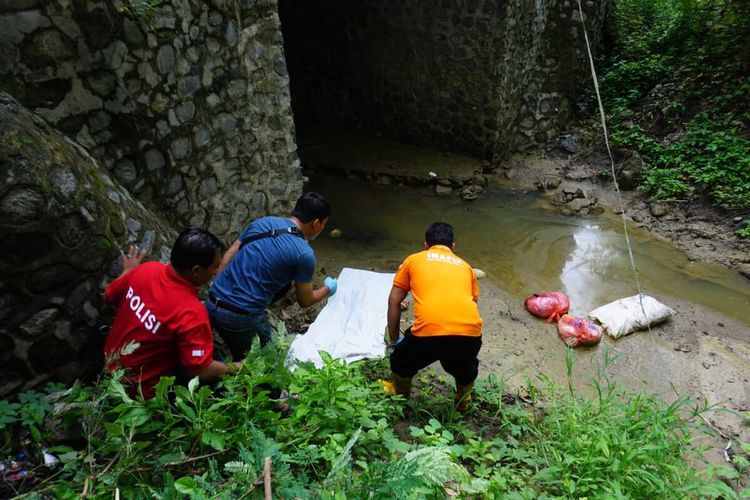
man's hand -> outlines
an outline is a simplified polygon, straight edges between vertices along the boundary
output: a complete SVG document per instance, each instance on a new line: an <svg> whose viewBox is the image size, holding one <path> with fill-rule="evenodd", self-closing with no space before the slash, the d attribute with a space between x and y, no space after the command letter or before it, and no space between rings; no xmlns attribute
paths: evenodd
<svg viewBox="0 0 750 500"><path fill-rule="evenodd" d="M405 337L402 335L394 342L387 344L386 348L387 352L392 353L399 344L403 341Z"/></svg>
<svg viewBox="0 0 750 500"><path fill-rule="evenodd" d="M197 375L202 383L210 383L218 380L221 376L232 373L233 371L237 371L241 365L241 362L235 362L228 365L220 361L213 360L210 364L203 368L198 370L190 375Z"/></svg>
<svg viewBox="0 0 750 500"><path fill-rule="evenodd" d="M337 279L336 279L332 277L326 277L324 280L324 286L328 288L329 290L328 296L330 297L334 295L336 291L337 287Z"/></svg>
<svg viewBox="0 0 750 500"><path fill-rule="evenodd" d="M147 254L144 250L139 249L137 245L130 245L127 254L120 250L121 257L122 271L121 276L127 274L131 270L139 265L143 259Z"/></svg>

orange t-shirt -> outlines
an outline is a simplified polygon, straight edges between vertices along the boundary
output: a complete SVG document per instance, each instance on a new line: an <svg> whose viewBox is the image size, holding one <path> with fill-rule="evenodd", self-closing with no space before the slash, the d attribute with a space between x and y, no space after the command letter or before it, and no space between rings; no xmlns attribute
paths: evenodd
<svg viewBox="0 0 750 500"><path fill-rule="evenodd" d="M447 246L435 245L426 250L409 256L400 267L394 279L393 285L413 293L415 322L411 332L416 336L432 336L457 335L479 337L481 333L482 320L479 314L476 301L479 295L478 284L472 269L467 263L455 255Z"/></svg>

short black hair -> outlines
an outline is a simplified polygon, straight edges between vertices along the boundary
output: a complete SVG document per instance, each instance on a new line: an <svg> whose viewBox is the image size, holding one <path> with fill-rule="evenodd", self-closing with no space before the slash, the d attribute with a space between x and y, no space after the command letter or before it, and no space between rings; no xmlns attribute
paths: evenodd
<svg viewBox="0 0 750 500"><path fill-rule="evenodd" d="M444 245L450 247L454 241L454 234L452 226L448 223L437 222L430 225L425 232L425 241L428 247L431 247L435 245Z"/></svg>
<svg viewBox="0 0 750 500"><path fill-rule="evenodd" d="M292 215L304 223L318 219L322 221L328 218L331 213L331 208L326 198L321 194L314 192L308 192L299 197L295 205Z"/></svg>
<svg viewBox="0 0 750 500"><path fill-rule="evenodd" d="M218 238L210 232L198 227L190 226L183 231L176 239L171 252L170 261L173 267L179 272L184 272L189 270L196 265L203 267L207 267L213 264L217 252L223 252L224 246Z"/></svg>

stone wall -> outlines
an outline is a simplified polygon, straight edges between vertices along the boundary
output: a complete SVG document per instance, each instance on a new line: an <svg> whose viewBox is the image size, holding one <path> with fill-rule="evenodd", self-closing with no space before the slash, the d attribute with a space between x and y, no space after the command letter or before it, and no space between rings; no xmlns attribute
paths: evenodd
<svg viewBox="0 0 750 500"><path fill-rule="evenodd" d="M521 105L513 145L516 150L547 143L562 131L575 111L575 102L580 99L579 95L586 87L592 85L589 63L581 21L585 23L592 50L596 48L601 38L609 0L581 0L583 16L579 10L577 0L555 0L547 2L537 0L533 31L538 42L532 49L530 73L536 76L529 84L523 86Z"/></svg>
<svg viewBox="0 0 750 500"><path fill-rule="evenodd" d="M120 272L119 249L135 241L154 258L166 261L176 233L107 175L87 152L21 106L7 94L0 92L0 256L0 397L49 378L69 382L89 370L101 368L103 337L99 334L98 326L104 324L102 293L104 286Z"/></svg>
<svg viewBox="0 0 750 500"><path fill-rule="evenodd" d="M290 69L294 111L298 125L363 129L408 142L474 154L484 158L501 157L513 148L546 141L563 127L571 115L570 103L581 84L589 78L575 1L511 0L416 0L407 2L377 0L310 2L306 0L279 0L287 61ZM608 1L584 1L590 33L595 45Z"/></svg>
<svg viewBox="0 0 750 500"><path fill-rule="evenodd" d="M287 213L301 190L302 181L296 147L277 7L274 0L173 0L156 3L156 10L142 14L131 12L134 6L145 2L90 0L5 0L0 3L0 87L89 150L116 179L146 205L168 215L176 227L191 222L208 228L226 239L254 217L271 213Z"/></svg>
<svg viewBox="0 0 750 500"><path fill-rule="evenodd" d="M0 86L89 150L135 197L181 224L198 223L227 238L256 215L287 212L302 186L295 141L286 64L291 66L293 102L298 125L363 129L408 142L494 158L504 156L509 150L547 142L564 128L580 85L589 81L576 0L415 0L407 3L394 0L326 1L276 0L171 0L157 3L154 12L134 14L131 0L6 0L0 3ZM584 13L594 44L598 38L608 0L585 0ZM286 38L282 41L279 10Z"/></svg>
<svg viewBox="0 0 750 500"><path fill-rule="evenodd" d="M492 96L493 56L502 40L504 8L495 8L492 2L453 2L429 0L402 2L376 0L315 2L300 0L282 0L280 4L287 58L292 78L293 105L298 122L369 130L408 142L478 153L484 156L496 141L494 126L484 126L487 120L493 121L499 106Z"/></svg>

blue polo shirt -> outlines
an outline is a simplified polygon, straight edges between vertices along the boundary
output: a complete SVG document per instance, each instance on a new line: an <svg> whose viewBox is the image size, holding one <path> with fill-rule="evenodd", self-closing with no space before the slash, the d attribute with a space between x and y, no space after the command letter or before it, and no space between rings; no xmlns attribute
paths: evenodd
<svg viewBox="0 0 750 500"><path fill-rule="evenodd" d="M217 276L209 291L218 299L250 312L263 312L278 291L289 282L302 283L311 283L316 264L313 250L301 235L285 233L272 237L267 237L248 243L241 248L223 271ZM275 229L283 229L294 226L293 222L286 218L269 216L254 220L240 236L239 240Z"/></svg>

